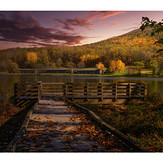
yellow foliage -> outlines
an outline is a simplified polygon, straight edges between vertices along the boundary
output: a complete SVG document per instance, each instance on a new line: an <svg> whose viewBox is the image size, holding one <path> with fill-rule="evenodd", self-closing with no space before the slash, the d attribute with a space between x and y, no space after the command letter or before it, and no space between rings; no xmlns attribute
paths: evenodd
<svg viewBox="0 0 163 163"><path fill-rule="evenodd" d="M109 68L110 72L115 72L116 70L117 65L117 61L113 60L111 60L110 63L110 67Z"/></svg>
<svg viewBox="0 0 163 163"><path fill-rule="evenodd" d="M154 44L156 40L155 38L147 37L139 37L141 38L137 37L132 38L129 36L123 36L125 37L121 37L121 39L117 38L112 39L112 40L111 42L116 44L120 44L126 46L143 46L141 45L145 46L149 44L152 45Z"/></svg>
<svg viewBox="0 0 163 163"><path fill-rule="evenodd" d="M120 60L118 60L117 63L117 70L118 72L122 70L124 70L125 64Z"/></svg>
<svg viewBox="0 0 163 163"><path fill-rule="evenodd" d="M80 58L81 61L83 62L89 60L93 60L99 58L99 57L100 56L96 55L84 54L86 55L82 55Z"/></svg>
<svg viewBox="0 0 163 163"><path fill-rule="evenodd" d="M96 64L96 68L99 69L105 69L105 67L103 63L102 62L98 62L100 63Z"/></svg>
<svg viewBox="0 0 163 163"><path fill-rule="evenodd" d="M110 67L109 68L110 72L117 72L118 70L118 72L123 70L125 68L125 64L120 60L116 61L115 60L111 60L110 63Z"/></svg>
<svg viewBox="0 0 163 163"><path fill-rule="evenodd" d="M33 52L28 52L27 55L27 61L32 62L36 62L37 60L37 53Z"/></svg>

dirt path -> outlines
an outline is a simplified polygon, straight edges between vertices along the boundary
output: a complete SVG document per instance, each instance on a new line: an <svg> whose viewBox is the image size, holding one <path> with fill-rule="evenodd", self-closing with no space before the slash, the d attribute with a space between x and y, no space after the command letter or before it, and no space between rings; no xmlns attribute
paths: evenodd
<svg viewBox="0 0 163 163"><path fill-rule="evenodd" d="M89 117L77 110L71 106L68 106L65 102L61 101L47 100L40 100L38 107L34 111L30 120L26 133L23 137L19 143L17 147L16 152L104 152L109 151L113 152L122 151L120 152L126 151L130 151L123 144L119 142L117 138L110 134L106 133L103 131L89 119Z"/></svg>

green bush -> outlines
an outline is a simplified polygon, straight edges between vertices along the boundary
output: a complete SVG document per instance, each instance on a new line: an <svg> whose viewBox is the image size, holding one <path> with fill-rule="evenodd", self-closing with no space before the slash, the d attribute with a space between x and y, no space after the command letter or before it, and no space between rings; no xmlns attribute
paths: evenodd
<svg viewBox="0 0 163 163"><path fill-rule="evenodd" d="M9 63L8 72L11 73L20 73L20 70L18 64L15 62L10 61Z"/></svg>

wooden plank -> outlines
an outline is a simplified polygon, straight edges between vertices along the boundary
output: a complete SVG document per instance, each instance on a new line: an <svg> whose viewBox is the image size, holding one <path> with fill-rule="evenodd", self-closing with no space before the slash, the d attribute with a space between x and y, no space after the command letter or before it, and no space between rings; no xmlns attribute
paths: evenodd
<svg viewBox="0 0 163 163"><path fill-rule="evenodd" d="M46 83L42 83L42 85L64 85L64 83L52 83L48 82Z"/></svg>

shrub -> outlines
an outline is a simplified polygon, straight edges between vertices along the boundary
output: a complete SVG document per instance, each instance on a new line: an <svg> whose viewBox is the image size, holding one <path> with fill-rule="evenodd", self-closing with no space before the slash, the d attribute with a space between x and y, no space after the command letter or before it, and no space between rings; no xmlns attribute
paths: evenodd
<svg viewBox="0 0 163 163"><path fill-rule="evenodd" d="M67 62L66 65L68 68L74 68L75 67L75 63L71 62Z"/></svg>
<svg viewBox="0 0 163 163"><path fill-rule="evenodd" d="M79 62L77 65L78 68L85 68L86 66L84 62Z"/></svg>
<svg viewBox="0 0 163 163"><path fill-rule="evenodd" d="M20 73L20 70L18 64L16 62L12 62L10 59L8 70L9 73Z"/></svg>

